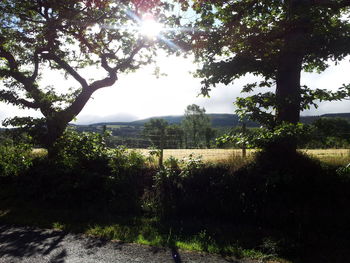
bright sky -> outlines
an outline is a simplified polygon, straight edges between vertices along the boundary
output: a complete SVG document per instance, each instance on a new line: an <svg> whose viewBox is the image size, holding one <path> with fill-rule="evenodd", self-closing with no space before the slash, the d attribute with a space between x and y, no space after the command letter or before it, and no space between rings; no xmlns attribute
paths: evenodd
<svg viewBox="0 0 350 263"><path fill-rule="evenodd" d="M119 80L113 86L99 90L94 94L83 110L77 117L77 123L84 124L105 121L130 121L154 116L175 115L182 115L187 105L194 103L204 107L208 113L234 113L233 101L239 96L241 88L244 84L256 80L254 76L249 75L228 86L219 86L213 89L210 98L197 97L200 90L200 79L193 78L190 71L194 71L196 67L191 58L186 58L161 55L157 61L162 73L168 74L157 78L154 74L154 65L148 66L136 72L119 76ZM350 68L349 57L337 66L331 66L321 74L302 73L302 83L314 88L336 89L344 83L350 83ZM318 115L326 113L350 112L350 100L340 102L322 102L317 110L313 109L302 113L302 115ZM24 116L40 116L40 113L27 110L20 110L13 106L1 104L0 120L17 115ZM50 73L43 80L43 84L47 85L51 84L58 88L76 85L75 81L68 81ZM91 69L89 72L85 72L85 77L97 74L103 70Z"/></svg>
<svg viewBox="0 0 350 263"><path fill-rule="evenodd" d="M243 96L240 92L243 85L258 80L256 77L248 74L228 86L219 85L211 91L209 99L198 95L201 87L200 80L193 77L191 73L195 71L196 67L191 57L187 58L172 56L168 57L160 51L158 55L157 64L160 68L161 72L167 74L158 78L153 74L155 66L149 65L133 73L120 75L118 81L111 87L101 89L96 92L76 119L76 123L85 124L106 121L131 121L149 117L169 115L182 115L187 105L195 103L205 108L208 113L234 113L235 109L233 103L236 97ZM343 84L350 84L350 57L348 57L336 66L332 65L323 74L309 73L302 73L301 83L307 85L311 88L317 88L335 90ZM350 112L350 101L343 101L339 102L323 102L319 104L319 108L303 112L302 115L319 115L327 113ZM65 80L61 75L48 71L43 73L43 81L39 84L44 86L51 85L61 91L73 86L77 87L77 82L71 79ZM0 122L6 118L17 116L32 116L37 117L42 116L40 112L32 110L22 110L10 105L0 103L1 108L0 115ZM140 28L140 33L152 38L162 30L162 26L146 15ZM97 79L106 72L102 69L90 68L79 73L88 80L92 75Z"/></svg>

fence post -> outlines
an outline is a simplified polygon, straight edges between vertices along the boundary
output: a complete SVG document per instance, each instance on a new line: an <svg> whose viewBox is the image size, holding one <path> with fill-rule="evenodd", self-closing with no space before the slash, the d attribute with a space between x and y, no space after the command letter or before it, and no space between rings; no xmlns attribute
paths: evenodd
<svg viewBox="0 0 350 263"><path fill-rule="evenodd" d="M246 138L245 140L246 132L246 124L243 120L242 125L242 133L243 137L242 150L242 157L245 158L246 158Z"/></svg>

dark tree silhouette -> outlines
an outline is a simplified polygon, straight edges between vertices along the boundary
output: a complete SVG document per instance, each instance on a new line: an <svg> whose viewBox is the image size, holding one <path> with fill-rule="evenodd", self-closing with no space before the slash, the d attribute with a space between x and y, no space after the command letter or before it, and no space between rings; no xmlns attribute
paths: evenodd
<svg viewBox="0 0 350 263"><path fill-rule="evenodd" d="M260 1L240 0L236 1L211 0L207 1L194 1L192 8L197 12L198 18L194 24L202 34L195 33L191 39L193 44L196 57L203 62L203 67L198 71L198 75L204 78L202 92L206 96L212 87L219 83L227 84L248 73L261 76L265 79L259 83L253 83L246 86L244 90L248 92L257 87L276 87L275 92L262 93L238 100L238 104L241 108L241 113L249 113L252 118L272 128L285 122L295 124L299 122L300 111L308 106L304 101L304 94L307 101L317 98L318 92L312 92L300 84L300 74L302 70L322 72L326 67L329 60L340 61L350 53L350 22L346 17L349 13L350 2L346 0L296 0L276 1L266 0ZM276 146L283 151L296 151L296 142L290 142L280 143Z"/></svg>
<svg viewBox="0 0 350 263"><path fill-rule="evenodd" d="M0 100L24 108L40 110L44 118L36 120L30 118L22 119L16 118L8 124L27 126L41 129L41 141L49 149L49 153L54 151L54 143L63 133L68 123L77 116L96 90L113 85L117 81L119 73L135 70L151 61L156 42L141 35L138 29L142 14L147 12L157 17L162 17L163 4L159 1L121 1L83 0L2 0L0 4L0 81L4 84L0 90ZM51 87L40 87L39 80L46 75L44 69L63 72L68 77L76 81L78 86L65 94ZM95 76L84 76L80 70L90 66L99 66L106 76L99 79Z"/></svg>

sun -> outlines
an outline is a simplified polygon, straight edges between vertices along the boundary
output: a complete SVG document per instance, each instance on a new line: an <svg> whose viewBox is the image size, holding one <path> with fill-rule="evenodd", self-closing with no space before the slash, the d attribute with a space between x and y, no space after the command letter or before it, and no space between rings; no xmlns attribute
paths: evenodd
<svg viewBox="0 0 350 263"><path fill-rule="evenodd" d="M149 38L154 38L158 36L161 32L163 29L163 28L162 24L157 22L152 15L148 14L144 15L141 21L140 28L139 30L141 34Z"/></svg>

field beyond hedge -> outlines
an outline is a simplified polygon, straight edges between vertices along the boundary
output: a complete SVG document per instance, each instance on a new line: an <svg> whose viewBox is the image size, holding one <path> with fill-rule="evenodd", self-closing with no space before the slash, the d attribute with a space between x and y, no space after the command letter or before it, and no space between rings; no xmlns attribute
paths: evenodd
<svg viewBox="0 0 350 263"><path fill-rule="evenodd" d="M164 149L164 158L166 159L172 156L178 159L182 159L188 157L191 153L195 156L202 156L203 161L207 162L228 161L237 157L242 157L242 150L238 149ZM307 154L307 155L315 157L325 162L337 165L342 165L346 164L350 162L350 149L300 149L299 151ZM134 149L147 156L150 150L146 149ZM247 156L251 156L257 150L251 149L247 149Z"/></svg>
<svg viewBox="0 0 350 263"><path fill-rule="evenodd" d="M191 154L195 157L200 157L205 162L228 162L233 160L238 157L242 156L242 149L164 149L164 160L172 156L178 159L186 158ZM350 149L300 149L299 151L329 164L337 165L345 165L350 163ZM33 149L33 153L37 155L41 155L46 154L46 150L41 148ZM146 156L148 156L151 150L147 149L141 149L132 149L141 153ZM247 149L246 153L248 157L251 157L253 153L258 150L252 149Z"/></svg>

